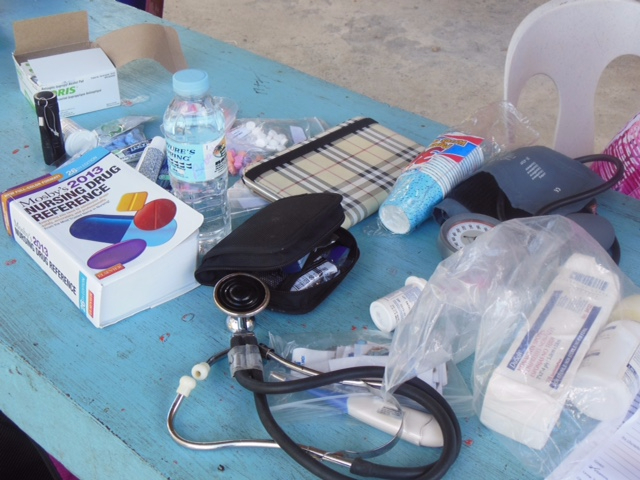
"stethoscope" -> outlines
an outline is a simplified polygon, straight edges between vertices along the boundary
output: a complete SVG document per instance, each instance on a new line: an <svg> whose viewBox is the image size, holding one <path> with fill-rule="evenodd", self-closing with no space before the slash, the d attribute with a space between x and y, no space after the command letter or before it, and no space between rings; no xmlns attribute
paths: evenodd
<svg viewBox="0 0 640 480"><path fill-rule="evenodd" d="M384 372L383 367L357 367L323 373L293 363L275 353L271 348L259 343L254 332L255 316L266 308L270 299L269 288L255 276L243 273L233 273L222 278L214 288L213 296L215 304L227 315L227 328L232 331L230 347L212 356L205 362L199 363L192 368L191 375L181 377L176 397L167 415L167 427L172 438L180 445L195 450L216 450L226 448L280 448L301 465L319 478L328 479L351 479L326 464L347 468L352 475L392 479L440 479L457 459L461 446L460 427L454 412L441 395L428 384L417 378L401 384L393 393L416 403L429 412L439 424L443 435L443 445L440 456L435 462L415 467L397 467L374 463L368 460L390 450L399 441L402 424L394 438L383 446L366 452L337 451L330 452L306 445L300 445L290 438L275 420L267 399L269 394L285 394L319 388L338 383L360 386L371 391L379 391ZM228 358L232 376L244 387L253 393L258 416L272 439L247 439L201 442L186 439L175 430L175 417L184 401L200 381L207 379L213 365L225 357ZM263 360L273 360L305 377L299 379L277 382L265 381L263 377ZM384 398L402 415L402 406L388 395Z"/></svg>

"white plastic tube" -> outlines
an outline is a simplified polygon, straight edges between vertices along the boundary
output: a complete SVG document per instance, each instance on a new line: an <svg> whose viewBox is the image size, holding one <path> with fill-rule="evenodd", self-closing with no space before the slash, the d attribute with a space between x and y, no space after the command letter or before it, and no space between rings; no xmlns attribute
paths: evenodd
<svg viewBox="0 0 640 480"><path fill-rule="evenodd" d="M211 367L207 362L202 362L193 366L191 372L192 377L198 380L204 380L208 377Z"/></svg>

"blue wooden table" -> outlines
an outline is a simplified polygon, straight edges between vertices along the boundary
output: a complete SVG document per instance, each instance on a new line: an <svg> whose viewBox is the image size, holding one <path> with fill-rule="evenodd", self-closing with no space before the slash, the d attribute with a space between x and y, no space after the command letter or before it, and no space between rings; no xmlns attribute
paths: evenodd
<svg viewBox="0 0 640 480"><path fill-rule="evenodd" d="M0 235L2 257L0 267L0 409L82 479L116 479L307 478L311 476L279 450L233 449L214 452L196 452L177 445L169 436L164 422L180 376L190 373L190 367L229 345L224 315L213 306L211 287L201 287L169 303L134 316L104 330L95 329L29 257L5 234ZM333 125L356 116L367 116L425 145L446 127L383 104L177 26L188 65L209 71L214 94L234 99L240 107L239 117L291 118L318 117ZM257 335L266 342L269 332L280 335L366 332L375 328L367 312L371 301L399 287L410 274L428 278L440 260L436 245L437 226L430 221L410 235L393 237L372 234L375 217L353 227L363 255L349 276L327 300L309 315L295 316L264 312L258 318ZM0 133L0 191L50 171L43 162L35 114L20 93L11 58L13 43L12 21L87 8L92 39L121 27L144 22L167 22L116 2L107 0L5 3L0 6L0 87L3 92ZM254 410L252 396L230 379L225 361L213 368L212 379L196 389L180 412L178 428L196 440L220 440L232 438L262 438L266 436ZM127 115L153 115L157 118L144 129L149 137L159 133L159 119L171 97L171 74L152 61L136 61L118 71L123 99L149 95L148 101L73 118L87 129ZM463 435L463 449L447 478L523 479L536 477L522 468L495 436L472 416L460 419ZM612 221L622 242L622 268L638 285L640 278L638 243L640 224L639 202L610 192L600 198L601 212ZM332 449L337 438L353 438L353 448L377 445L385 439L370 429L352 432L350 422L328 420L288 425L298 441ZM383 459L396 464L419 464L438 453L403 444ZM460 366L467 379L470 374L470 361Z"/></svg>

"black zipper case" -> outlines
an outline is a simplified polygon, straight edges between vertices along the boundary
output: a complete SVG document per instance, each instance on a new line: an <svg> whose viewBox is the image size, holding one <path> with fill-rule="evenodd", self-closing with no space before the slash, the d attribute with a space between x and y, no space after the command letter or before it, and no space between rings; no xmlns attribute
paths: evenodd
<svg viewBox="0 0 640 480"><path fill-rule="evenodd" d="M308 193L280 199L266 206L238 227L207 253L195 273L196 280L203 285L213 286L226 275L240 272L254 275L265 283L270 291L269 310L292 314L302 314L313 310L339 285L356 263L360 254L356 240L350 232L341 226L345 218L341 195L333 193Z"/></svg>

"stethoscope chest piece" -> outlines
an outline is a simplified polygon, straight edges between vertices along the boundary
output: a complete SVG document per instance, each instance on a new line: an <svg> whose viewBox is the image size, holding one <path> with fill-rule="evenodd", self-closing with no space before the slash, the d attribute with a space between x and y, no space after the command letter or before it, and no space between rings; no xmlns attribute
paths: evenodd
<svg viewBox="0 0 640 480"><path fill-rule="evenodd" d="M270 293L268 287L259 279L252 275L244 273L233 273L222 278L214 287L213 298L216 306L227 315L227 328L234 333L243 330L252 331L255 323L254 316L266 308L270 299Z"/></svg>

